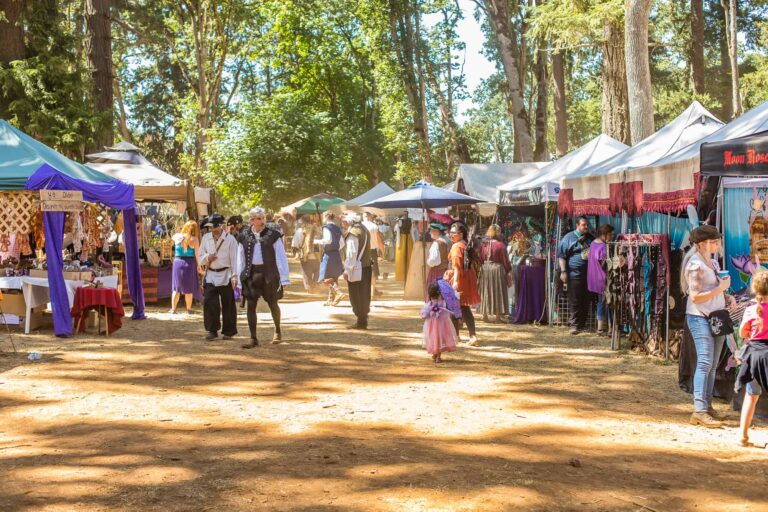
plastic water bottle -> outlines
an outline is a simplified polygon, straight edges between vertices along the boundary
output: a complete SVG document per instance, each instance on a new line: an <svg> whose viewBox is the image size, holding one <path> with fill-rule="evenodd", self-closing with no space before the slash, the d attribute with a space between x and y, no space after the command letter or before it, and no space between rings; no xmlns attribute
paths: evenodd
<svg viewBox="0 0 768 512"><path fill-rule="evenodd" d="M33 361L37 361L41 359L42 357L42 355L38 352L33 352L28 354L28 360Z"/></svg>

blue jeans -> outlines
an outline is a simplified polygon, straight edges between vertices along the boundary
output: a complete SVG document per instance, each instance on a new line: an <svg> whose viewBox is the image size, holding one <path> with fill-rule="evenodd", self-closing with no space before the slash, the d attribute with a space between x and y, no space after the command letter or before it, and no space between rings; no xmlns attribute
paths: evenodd
<svg viewBox="0 0 768 512"><path fill-rule="evenodd" d="M692 315L686 315L688 327L691 333L696 350L697 362L693 380L694 412L706 412L711 405L717 366L724 343L725 337L721 336L716 337L712 335L709 323L705 317Z"/></svg>
<svg viewBox="0 0 768 512"><path fill-rule="evenodd" d="M610 311L608 306L605 302L605 298L604 294L597 294L598 299L597 304L596 319L599 321L604 321L609 319L609 315Z"/></svg>

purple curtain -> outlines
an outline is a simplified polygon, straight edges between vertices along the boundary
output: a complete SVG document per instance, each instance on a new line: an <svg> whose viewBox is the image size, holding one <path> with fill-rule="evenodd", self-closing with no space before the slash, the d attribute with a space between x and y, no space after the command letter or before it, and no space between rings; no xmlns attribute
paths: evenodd
<svg viewBox="0 0 768 512"><path fill-rule="evenodd" d="M126 273L130 295L134 305L132 318L139 319L144 318L144 299L139 262L139 254L136 224L135 194L133 185L114 180L103 182L93 182L77 179L60 172L48 164L43 164L27 181L25 188L29 190L51 189L56 190L75 190L82 191L84 200L90 202L100 202L112 208L124 211L124 243L126 250ZM63 275L63 264L62 255L64 214L60 212L45 212L44 217L44 226L46 238L46 257L48 262L50 294L53 313L55 336L72 336L72 322Z"/></svg>
<svg viewBox="0 0 768 512"><path fill-rule="evenodd" d="M123 239L125 248L126 262L126 274L128 278L128 286L130 295L134 305L132 319L145 319L144 308L145 304L141 276L137 229L137 217L135 208L123 209L124 228ZM138 279L131 279L132 276L138 276Z"/></svg>
<svg viewBox="0 0 768 512"><path fill-rule="evenodd" d="M46 251L46 258L49 272L49 288L55 336L68 337L72 335L72 321L65 282L63 275L63 266L62 251L65 216L64 212L47 212L43 213Z"/></svg>

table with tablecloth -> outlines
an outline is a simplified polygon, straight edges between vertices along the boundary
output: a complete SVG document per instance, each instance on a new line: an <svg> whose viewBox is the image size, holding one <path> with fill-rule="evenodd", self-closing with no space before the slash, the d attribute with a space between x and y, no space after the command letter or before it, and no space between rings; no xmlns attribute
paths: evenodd
<svg viewBox="0 0 768 512"><path fill-rule="evenodd" d="M87 318L89 311L95 309L100 314L104 311L106 318L107 330L107 334L113 333L122 327L122 320L125 315L120 295L116 288L105 288L87 287L83 286L77 288L75 292L74 301L71 311L72 316L78 327L78 332L85 332L87 322Z"/></svg>
<svg viewBox="0 0 768 512"><path fill-rule="evenodd" d="M513 323L519 324L540 321L544 321L545 295L545 265L541 264L530 264L526 265L519 265L517 275L517 298L515 315Z"/></svg>
<svg viewBox="0 0 768 512"><path fill-rule="evenodd" d="M49 287L49 283L48 278L42 277L36 277L23 276L19 277L0 277L0 289L11 289L22 290L24 298L26 311L25 316L25 333L28 334L32 329L31 321L32 311L37 307L46 305L50 302ZM74 303L75 292L77 288L85 285L85 281L65 280L65 285L70 309ZM117 276L96 277L95 280L101 282L105 288L117 288Z"/></svg>

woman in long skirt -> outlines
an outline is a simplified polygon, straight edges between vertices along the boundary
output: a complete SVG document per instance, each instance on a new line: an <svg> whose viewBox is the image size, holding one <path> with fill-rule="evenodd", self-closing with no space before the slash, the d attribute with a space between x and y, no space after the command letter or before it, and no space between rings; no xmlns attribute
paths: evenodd
<svg viewBox="0 0 768 512"><path fill-rule="evenodd" d="M495 321L500 323L502 315L507 314L509 306L507 290L511 279L511 266L505 246L498 238L501 232L500 227L494 224L488 228L481 250L481 258L483 262L479 283L480 296L481 300L479 309L484 322L488 322L489 316L495 316Z"/></svg>
<svg viewBox="0 0 768 512"><path fill-rule="evenodd" d="M476 333L474 316L471 308L480 302L477 279L475 272L471 267L465 269L465 260L470 256L466 253L468 232L466 226L458 222L452 225L449 232L453 243L449 253L449 268L445 275L445 280L449 282L459 295L463 322L466 323L469 333L468 345L476 346L478 342Z"/></svg>
<svg viewBox="0 0 768 512"><path fill-rule="evenodd" d="M315 244L323 246L324 251L320 266L319 281L325 284L329 289L329 294L325 305L337 305L345 295L338 289L338 278L344 273L344 269L340 253L341 250L344 246L344 241L341 229L334 223L335 215L333 212L327 211L324 215L325 224L323 228L323 239L315 239Z"/></svg>
<svg viewBox="0 0 768 512"><path fill-rule="evenodd" d="M200 234L197 222L189 220L183 227L181 231L172 237L175 245L174 252L175 257L172 268L172 303L171 314L176 313L180 298L183 294L185 300L186 312L191 313L193 298L201 299L198 277L198 258L197 253L200 241Z"/></svg>

